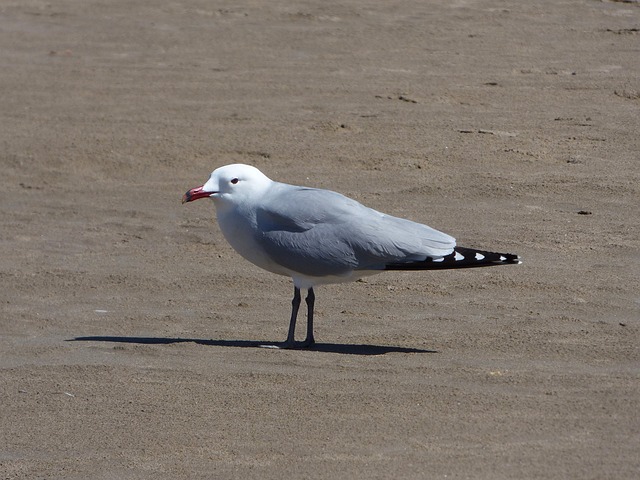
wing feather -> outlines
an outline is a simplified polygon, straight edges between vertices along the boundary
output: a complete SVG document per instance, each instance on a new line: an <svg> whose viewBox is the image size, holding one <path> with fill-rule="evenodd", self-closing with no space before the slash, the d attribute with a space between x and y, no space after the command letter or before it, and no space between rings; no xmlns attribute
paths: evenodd
<svg viewBox="0 0 640 480"><path fill-rule="evenodd" d="M257 210L257 239L269 256L277 263L291 270L310 276L341 275L353 270L382 270L387 263L423 260L427 257L441 257L452 252L455 245L455 239L426 225L383 214L367 207L354 200L332 191L275 184L267 202L263 202Z"/></svg>

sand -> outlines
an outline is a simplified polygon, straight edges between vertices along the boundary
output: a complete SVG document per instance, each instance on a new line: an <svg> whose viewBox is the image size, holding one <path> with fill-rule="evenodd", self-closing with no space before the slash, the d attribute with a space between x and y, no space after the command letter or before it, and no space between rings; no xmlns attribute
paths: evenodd
<svg viewBox="0 0 640 480"><path fill-rule="evenodd" d="M0 473L2 479L407 478L531 478L628 479L640 477L640 3L615 1L418 1L264 2L43 0L4 0L0 5ZM290 280L261 271L232 252L217 227L214 207L206 201L180 205L183 192L204 182L215 167L234 162L252 163L275 180L336 190L384 212L426 223L455 236L461 245L521 254L524 265L447 272L387 273L350 284L317 289L316 347L307 351L263 349L258 344L285 339L292 291Z"/></svg>

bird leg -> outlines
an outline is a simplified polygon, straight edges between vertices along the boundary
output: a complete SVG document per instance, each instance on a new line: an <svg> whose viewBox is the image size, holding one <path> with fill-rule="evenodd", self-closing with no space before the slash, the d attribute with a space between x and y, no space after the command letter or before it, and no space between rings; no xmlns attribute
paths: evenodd
<svg viewBox="0 0 640 480"><path fill-rule="evenodd" d="M302 345L304 347L312 346L315 342L313 334L313 319L314 309L315 295L312 287L308 289L308 294L305 300L307 304L307 332L306 337Z"/></svg>
<svg viewBox="0 0 640 480"><path fill-rule="evenodd" d="M295 343L295 329L298 312L301 301L300 289L294 286L294 296L292 300L292 310L289 328L288 335L286 340L283 345L284 348L293 348Z"/></svg>
<svg viewBox="0 0 640 480"><path fill-rule="evenodd" d="M301 293L299 288L294 287L294 296L292 300L292 310L288 334L285 342L277 348L295 348L295 328L299 309L301 302ZM309 288L305 300L307 304L307 331L305 340L298 345L301 347L308 347L314 344L315 340L313 334L313 320L315 296L313 288Z"/></svg>

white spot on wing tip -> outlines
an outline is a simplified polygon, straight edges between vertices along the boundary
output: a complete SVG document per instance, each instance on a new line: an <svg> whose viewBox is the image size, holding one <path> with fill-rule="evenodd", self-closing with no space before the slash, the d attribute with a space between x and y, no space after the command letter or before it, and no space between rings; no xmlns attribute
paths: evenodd
<svg viewBox="0 0 640 480"><path fill-rule="evenodd" d="M465 257L459 253L457 251L455 254L455 261L459 261L464 259Z"/></svg>
<svg viewBox="0 0 640 480"><path fill-rule="evenodd" d="M475 255L475 259L478 261L484 260L485 256L479 253L476 253Z"/></svg>
<svg viewBox="0 0 640 480"><path fill-rule="evenodd" d="M505 257L501 255L500 257L500 261L506 261L506 257Z"/></svg>

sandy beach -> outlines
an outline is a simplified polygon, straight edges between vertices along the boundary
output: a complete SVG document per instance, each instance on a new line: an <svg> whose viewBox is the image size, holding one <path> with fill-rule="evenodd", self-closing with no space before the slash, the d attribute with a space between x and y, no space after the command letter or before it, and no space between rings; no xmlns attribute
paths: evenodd
<svg viewBox="0 0 640 480"><path fill-rule="evenodd" d="M640 3L596 0L376 1L306 2L6 0L0 3L0 473L1 479L445 479L635 479L640 473ZM353 283L316 289L316 347L306 350L273 350L259 346L286 338L292 290L291 280L262 271L237 255L222 236L210 201L181 205L182 193L205 182L212 170L228 163L250 163L277 181L335 190L383 212L424 223L455 236L462 246L520 254L523 265L437 272L388 272Z"/></svg>

